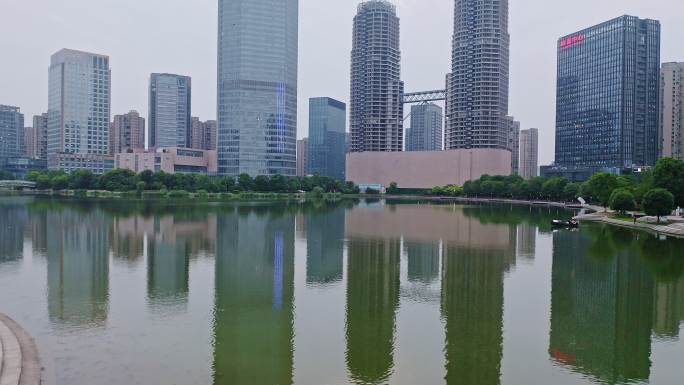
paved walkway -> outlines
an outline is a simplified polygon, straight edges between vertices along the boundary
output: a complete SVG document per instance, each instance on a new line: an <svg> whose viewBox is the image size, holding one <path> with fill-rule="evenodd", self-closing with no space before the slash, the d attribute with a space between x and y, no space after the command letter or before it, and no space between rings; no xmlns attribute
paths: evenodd
<svg viewBox="0 0 684 385"><path fill-rule="evenodd" d="M0 314L0 385L40 385L42 370L36 346L32 338L15 322L5 315Z"/></svg>
<svg viewBox="0 0 684 385"><path fill-rule="evenodd" d="M679 222L667 224L668 225L649 223L639 222L635 223L611 218L601 213L581 215L575 218L580 221L599 222L605 223L622 227L652 231L661 234L684 238L684 223Z"/></svg>

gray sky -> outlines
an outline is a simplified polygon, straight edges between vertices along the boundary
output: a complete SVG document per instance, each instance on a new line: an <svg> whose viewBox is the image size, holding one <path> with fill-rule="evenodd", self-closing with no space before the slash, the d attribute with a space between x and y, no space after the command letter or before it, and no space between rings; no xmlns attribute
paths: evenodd
<svg viewBox="0 0 684 385"><path fill-rule="evenodd" d="M149 74L153 72L170 72L193 77L193 115L214 120L216 112L216 64L217 0L0 0L0 58L0 103L20 106L29 123L32 116L47 109L47 73L50 55L61 48L72 48L110 55L112 70L112 113L116 115L135 108L147 116L147 90ZM511 66L510 114L520 120L523 128L536 127L540 129L540 163L545 164L553 160L555 110L556 39L561 36L623 14L658 19L662 24L662 61L684 61L684 1L677 0L510 0ZM348 102L352 18L359 0L300 0L299 137L306 136L308 121L308 97L329 96ZM450 66L453 0L395 0L401 20L402 46L402 75L408 91L444 88L444 77Z"/></svg>

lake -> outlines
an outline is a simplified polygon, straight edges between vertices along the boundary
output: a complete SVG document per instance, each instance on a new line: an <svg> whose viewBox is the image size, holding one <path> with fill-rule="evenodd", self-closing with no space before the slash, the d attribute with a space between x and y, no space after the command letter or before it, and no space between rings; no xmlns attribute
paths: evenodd
<svg viewBox="0 0 684 385"><path fill-rule="evenodd" d="M0 196L0 311L14 318L36 338L43 360L60 385L205 384L454 384L475 385L504 384L681 384L684 377L684 343L681 338L684 315L684 241L597 224L583 224L579 230L553 231L551 219L572 217L572 212L554 208L499 205L462 205L413 201L350 200L339 203L204 203L177 201L106 201Z"/></svg>

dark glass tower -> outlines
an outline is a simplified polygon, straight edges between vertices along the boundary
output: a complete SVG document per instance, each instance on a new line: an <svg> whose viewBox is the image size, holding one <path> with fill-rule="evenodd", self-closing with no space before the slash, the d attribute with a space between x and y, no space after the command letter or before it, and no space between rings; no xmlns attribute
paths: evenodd
<svg viewBox="0 0 684 385"><path fill-rule="evenodd" d="M557 117L556 128L556 166L570 170L585 170L582 180L597 171L610 171L616 173L623 169L654 165L657 159L658 148L660 57L660 22L630 16L623 16L561 38L558 42Z"/></svg>
<svg viewBox="0 0 684 385"><path fill-rule="evenodd" d="M454 27L452 61L452 71L447 77L447 102L445 140L445 149L495 148L509 149L506 117L508 112L510 38L508 32L508 0L455 0Z"/></svg>
<svg viewBox="0 0 684 385"><path fill-rule="evenodd" d="M345 180L346 134L346 105L339 101L326 97L319 97L309 99L309 127L308 150L308 174L330 177L339 180Z"/></svg>

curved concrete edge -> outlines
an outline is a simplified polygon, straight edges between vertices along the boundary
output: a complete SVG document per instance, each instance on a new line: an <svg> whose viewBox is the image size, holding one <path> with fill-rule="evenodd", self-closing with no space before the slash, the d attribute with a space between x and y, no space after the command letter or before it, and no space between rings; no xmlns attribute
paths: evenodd
<svg viewBox="0 0 684 385"><path fill-rule="evenodd" d="M34 340L20 325L6 315L0 314L0 329L5 329L12 335L8 337L8 341L16 341L18 351L13 363L10 362L11 368L4 367L8 360L8 356L5 344L5 338L3 338L3 346L4 356L2 366L2 374L0 378L0 385L40 385L42 381L42 368L37 348ZM10 369L10 373L6 373L6 369ZM16 358L18 358L18 369L17 367Z"/></svg>
<svg viewBox="0 0 684 385"><path fill-rule="evenodd" d="M603 216L585 215L587 216L579 216L574 218L580 221L603 223L616 226L638 230L642 230L649 231L656 234L660 234L678 238L684 238L684 230L665 225L657 225L637 222L636 224L630 222L613 219Z"/></svg>

